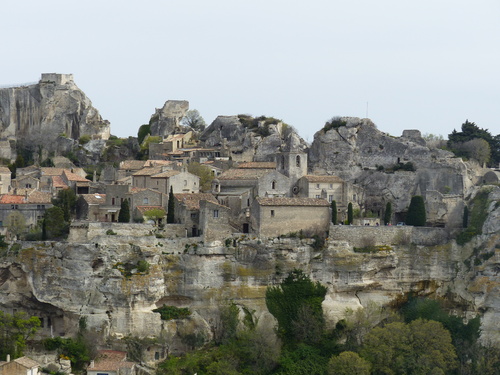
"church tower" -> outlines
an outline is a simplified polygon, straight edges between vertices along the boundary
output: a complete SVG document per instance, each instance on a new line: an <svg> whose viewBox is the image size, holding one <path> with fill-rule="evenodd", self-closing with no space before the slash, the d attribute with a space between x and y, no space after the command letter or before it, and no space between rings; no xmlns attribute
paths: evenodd
<svg viewBox="0 0 500 375"><path fill-rule="evenodd" d="M307 153L301 150L301 145L299 137L292 133L287 141L287 143L282 152L276 153L275 158L277 171L285 175L290 178L290 192L292 187L296 185L298 179L307 174L308 162Z"/></svg>

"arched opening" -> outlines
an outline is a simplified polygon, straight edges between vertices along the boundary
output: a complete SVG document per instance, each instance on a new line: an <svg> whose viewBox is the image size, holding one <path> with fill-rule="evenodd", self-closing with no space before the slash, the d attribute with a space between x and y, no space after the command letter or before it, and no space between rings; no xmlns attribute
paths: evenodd
<svg viewBox="0 0 500 375"><path fill-rule="evenodd" d="M272 183L272 189L275 190L276 188L276 181L273 180Z"/></svg>
<svg viewBox="0 0 500 375"><path fill-rule="evenodd" d="M299 155L297 155L296 158L296 166L299 167L301 166L301 160Z"/></svg>

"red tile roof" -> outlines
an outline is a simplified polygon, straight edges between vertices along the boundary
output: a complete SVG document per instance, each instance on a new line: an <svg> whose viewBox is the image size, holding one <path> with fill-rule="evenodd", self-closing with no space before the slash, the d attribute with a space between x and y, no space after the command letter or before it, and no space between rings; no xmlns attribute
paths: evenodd
<svg viewBox="0 0 500 375"><path fill-rule="evenodd" d="M7 194L0 196L0 204L24 204L25 202L25 196L23 195L12 195Z"/></svg>
<svg viewBox="0 0 500 375"><path fill-rule="evenodd" d="M60 188L65 189L70 187L64 182L64 181L61 176L52 176L52 186L55 188Z"/></svg>
<svg viewBox="0 0 500 375"><path fill-rule="evenodd" d="M109 350L101 350L98 355L94 362L94 365L87 368L88 371L101 371L106 372L117 371L122 368L128 368L130 369L136 364L133 362L126 361L126 352L117 351Z"/></svg>

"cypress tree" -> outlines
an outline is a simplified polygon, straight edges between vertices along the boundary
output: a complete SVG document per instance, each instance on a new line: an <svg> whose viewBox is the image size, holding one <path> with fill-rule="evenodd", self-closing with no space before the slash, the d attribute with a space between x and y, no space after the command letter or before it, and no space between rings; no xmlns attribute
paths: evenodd
<svg viewBox="0 0 500 375"><path fill-rule="evenodd" d="M387 224L391 223L392 213L392 204L391 202L387 202L385 211L384 216L384 225L389 225Z"/></svg>
<svg viewBox="0 0 500 375"><path fill-rule="evenodd" d="M171 185L168 201L168 205L167 218L167 223L174 223L175 221L175 207L173 189Z"/></svg>
<svg viewBox="0 0 500 375"><path fill-rule="evenodd" d="M347 220L347 224L350 225L353 223L353 207L351 201L348 205Z"/></svg>
<svg viewBox="0 0 500 375"><path fill-rule="evenodd" d="M422 196L413 196L411 200L410 205L408 210L406 223L409 225L418 226L425 226L426 220L426 213L424 200Z"/></svg>
<svg viewBox="0 0 500 375"><path fill-rule="evenodd" d="M125 223L131 222L130 221L130 208L129 204L128 199L124 199L121 203L121 206L120 211L118 217L118 222Z"/></svg>
<svg viewBox="0 0 500 375"><path fill-rule="evenodd" d="M334 225L338 224L337 223L337 208L336 201L334 200L332 200L331 205L331 220Z"/></svg>
<svg viewBox="0 0 500 375"><path fill-rule="evenodd" d="M463 228L467 228L468 226L468 224L469 210L467 206L464 206L463 217Z"/></svg>

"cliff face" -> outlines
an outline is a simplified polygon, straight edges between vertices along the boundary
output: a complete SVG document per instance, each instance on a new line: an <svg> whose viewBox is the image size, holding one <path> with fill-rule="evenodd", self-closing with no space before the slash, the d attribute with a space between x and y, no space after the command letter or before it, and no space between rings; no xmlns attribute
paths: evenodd
<svg viewBox="0 0 500 375"><path fill-rule="evenodd" d="M379 131L369 119L349 118L341 118L344 124L336 128L318 131L309 150L309 169L316 173L335 174L347 181L360 185L366 190L364 200L369 208L383 209L386 202L391 201L396 212L405 211L413 195L423 195L426 201L430 222L443 225L460 221L452 211L460 211L460 202L454 196L464 198L470 191L484 172L477 164L464 162L447 151L428 147L418 131L404 131L403 137L394 137ZM404 170L411 163L413 171Z"/></svg>
<svg viewBox="0 0 500 375"><path fill-rule="evenodd" d="M39 83L33 85L0 89L0 139L20 141L26 144L39 145L48 150L54 150L57 146L57 138L63 134L68 138L78 140L83 134L95 139L108 139L110 130L109 122L102 119L98 112L84 93L74 84L72 75L50 74L43 74Z"/></svg>
<svg viewBox="0 0 500 375"><path fill-rule="evenodd" d="M496 323L500 317L499 269L500 262L500 190L497 186L489 193L488 217L483 226L483 234L464 246L457 246L454 241L443 243L437 229L430 230L407 227L332 227L326 248L316 251L311 245L313 240L289 238L267 240L243 236L219 244L205 245L197 238L171 240L142 235L101 235L81 243L25 243L14 245L2 259L0 266L0 304L3 309L27 309L32 314L51 319L55 334L71 334L77 329L79 317L87 317L88 325L97 329L106 337L119 338L129 334L141 336L158 336L164 328L173 338L177 332L204 332L205 337L210 337L219 306L230 299L255 311L261 323L271 326L273 321L265 306L265 291L268 286L278 283L294 268L301 268L315 280L329 287L323 306L327 321L332 324L342 317L347 307L356 309L373 301L386 304L411 291L436 297L445 295L456 304L456 312L468 317L482 314L482 338L500 344L500 329ZM162 322L158 314L151 311L164 304L190 308L194 315L188 322ZM377 238L386 244L385 249L374 253L358 253L353 251L353 244L358 246L374 236L372 232L381 230ZM146 260L150 266L148 272L137 272L137 263ZM140 230L147 230L145 223Z"/></svg>
<svg viewBox="0 0 500 375"><path fill-rule="evenodd" d="M270 124L266 124L266 120L258 121L248 116L218 116L209 127L207 127L199 139L204 142L206 147L227 147L234 161L266 161L273 160L273 155L292 142L302 151L307 148L306 142L298 136L294 129L278 121Z"/></svg>

